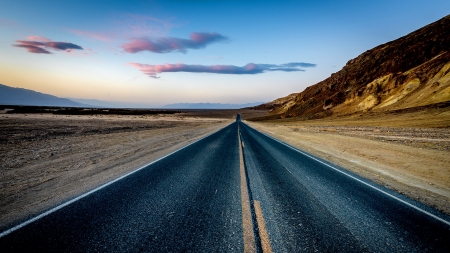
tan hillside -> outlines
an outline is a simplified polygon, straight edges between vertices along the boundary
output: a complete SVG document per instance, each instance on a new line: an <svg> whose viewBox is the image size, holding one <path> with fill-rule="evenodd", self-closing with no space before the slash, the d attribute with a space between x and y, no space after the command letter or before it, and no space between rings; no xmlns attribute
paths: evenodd
<svg viewBox="0 0 450 253"><path fill-rule="evenodd" d="M396 40L383 44L365 52L356 58L351 60L339 71L333 74L327 79L307 88L302 93L295 93L288 96L254 108L256 109L270 109L272 115L267 118L282 118L297 117L306 119L321 118L332 115L342 115L372 111L388 111L425 106L450 101L450 15ZM442 105L447 106L448 102Z"/></svg>
<svg viewBox="0 0 450 253"><path fill-rule="evenodd" d="M276 112L275 109L279 110L279 108L291 107L292 106L295 104L294 102L297 95L301 93L293 93L289 95L281 98L279 98L271 102L270 102L257 106L258 109L263 110L270 110L270 112Z"/></svg>

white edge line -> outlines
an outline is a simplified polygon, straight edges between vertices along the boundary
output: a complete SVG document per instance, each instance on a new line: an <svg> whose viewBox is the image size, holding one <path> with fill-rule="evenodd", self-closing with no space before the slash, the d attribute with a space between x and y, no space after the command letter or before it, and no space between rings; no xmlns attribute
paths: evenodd
<svg viewBox="0 0 450 253"><path fill-rule="evenodd" d="M25 226L46 216L79 200L110 185L141 170L179 151L188 147L189 146L194 144L214 134L229 126L230 124L200 139L180 148L141 167L122 176L100 186L92 190L64 203L57 206L45 212L26 221L7 230L1 233L0 234L0 238L9 234Z"/></svg>
<svg viewBox="0 0 450 253"><path fill-rule="evenodd" d="M339 169L320 160L294 147L275 138L271 136L257 130L251 127L246 124L247 126L260 133L272 139L308 157L320 163L353 179L357 181L390 197L396 200L425 214L450 226L450 222L433 214L414 205L395 196L361 180Z"/></svg>

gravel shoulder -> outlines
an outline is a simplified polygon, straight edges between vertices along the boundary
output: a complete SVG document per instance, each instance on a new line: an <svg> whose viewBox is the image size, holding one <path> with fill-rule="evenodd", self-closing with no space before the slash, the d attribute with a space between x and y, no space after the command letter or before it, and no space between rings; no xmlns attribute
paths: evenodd
<svg viewBox="0 0 450 253"><path fill-rule="evenodd" d="M178 115L128 116L72 116L45 114L41 115L7 114L0 114L0 189L0 226L2 230L10 225L38 214L56 205L134 170L224 127L232 122L235 118L215 118L183 117Z"/></svg>
<svg viewBox="0 0 450 253"><path fill-rule="evenodd" d="M435 208L450 215L450 154L449 149L450 139L448 129L398 128L388 127L303 125L300 121L295 124L258 123L245 121L249 125L258 130L356 173L362 176Z"/></svg>

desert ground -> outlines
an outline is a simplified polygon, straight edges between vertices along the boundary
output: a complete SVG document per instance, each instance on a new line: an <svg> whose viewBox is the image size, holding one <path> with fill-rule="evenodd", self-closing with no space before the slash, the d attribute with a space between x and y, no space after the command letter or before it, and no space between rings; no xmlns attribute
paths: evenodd
<svg viewBox="0 0 450 253"><path fill-rule="evenodd" d="M0 188L0 229L40 213L56 205L143 166L192 142L218 130L234 121L236 113L240 113L247 124L259 130L383 185L450 214L450 109L435 109L398 114L392 113L368 114L315 120L299 121L294 118L268 121L249 121L249 119L265 115L267 111L239 110L198 110L172 114L138 115L55 115L50 113L38 114L10 114L0 111Z"/></svg>
<svg viewBox="0 0 450 253"><path fill-rule="evenodd" d="M122 116L118 115L84 115L24 114L6 114L4 110L0 117L0 189L0 228L5 228L12 224L40 213L56 205L147 164L225 126L234 121L234 113L229 112L215 117L206 112L207 117L187 117L179 114L167 115Z"/></svg>
<svg viewBox="0 0 450 253"><path fill-rule="evenodd" d="M429 108L424 110L413 110L401 113L391 112L357 114L340 117L332 117L321 119L301 121L291 118L280 120L262 121L245 121L252 127L312 154L358 174L362 176L435 208L450 215L450 108Z"/></svg>

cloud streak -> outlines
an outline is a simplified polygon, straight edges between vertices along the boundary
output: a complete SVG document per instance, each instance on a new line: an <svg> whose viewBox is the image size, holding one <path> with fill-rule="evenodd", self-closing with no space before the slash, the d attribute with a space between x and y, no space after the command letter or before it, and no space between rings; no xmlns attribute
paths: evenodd
<svg viewBox="0 0 450 253"><path fill-rule="evenodd" d="M70 32L78 36L92 40L96 40L109 43L119 40L134 38L147 38L148 36L159 37L164 37L173 26L169 19L159 19L151 16L131 14L128 14L120 14L114 15L114 19L111 19L106 22L106 26L102 26L101 30L92 30L66 29Z"/></svg>
<svg viewBox="0 0 450 253"><path fill-rule="evenodd" d="M170 37L163 37L154 39L142 38L134 39L127 43L122 44L123 51L130 53L135 53L143 51L148 51L156 53L160 53L179 52L186 53L188 49L198 49L205 48L207 45L218 42L226 42L230 40L227 37L218 33L197 33L195 32L191 34L189 39L185 39Z"/></svg>
<svg viewBox="0 0 450 253"><path fill-rule="evenodd" d="M47 50L38 46L36 46L28 44L14 44L13 46L27 49L29 53L46 54L50 54L52 53Z"/></svg>
<svg viewBox="0 0 450 253"><path fill-rule="evenodd" d="M86 37L97 40L105 42L109 42L113 41L113 37L111 34L103 33L99 33L86 31L78 30L69 30L73 33L77 35L82 37Z"/></svg>
<svg viewBox="0 0 450 253"><path fill-rule="evenodd" d="M166 35L167 33L173 26L171 23L170 19L160 19L152 16L132 14L122 14L118 15L116 20L112 22L114 26L114 31L115 31L123 36L130 38L144 37L149 35L157 37L161 37Z"/></svg>
<svg viewBox="0 0 450 253"><path fill-rule="evenodd" d="M20 27L18 26L20 25L16 22L12 20L0 18L0 29L3 28L8 28L12 29Z"/></svg>
<svg viewBox="0 0 450 253"><path fill-rule="evenodd" d="M150 77L155 78L160 78L156 75L165 72L179 72L202 73L227 74L234 74L238 75L243 74L258 74L273 71L291 72L306 71L302 68L311 67L315 67L317 64L298 62L291 62L293 63L279 64L258 64L250 63L245 65L241 67L232 65L190 65L178 63L176 64L151 65L147 64L133 63L129 63L129 65L139 70Z"/></svg>
<svg viewBox="0 0 450 253"><path fill-rule="evenodd" d="M15 41L19 44L13 44L12 46L23 48L27 49L29 53L48 54L52 54L48 49L59 51L66 51L70 52L70 51L75 49L79 50L83 50L82 47L72 43L66 42L56 42L40 36L30 36L26 38L29 40L19 40Z"/></svg>

